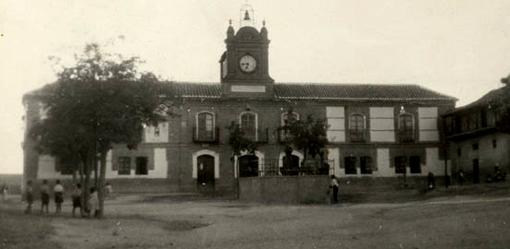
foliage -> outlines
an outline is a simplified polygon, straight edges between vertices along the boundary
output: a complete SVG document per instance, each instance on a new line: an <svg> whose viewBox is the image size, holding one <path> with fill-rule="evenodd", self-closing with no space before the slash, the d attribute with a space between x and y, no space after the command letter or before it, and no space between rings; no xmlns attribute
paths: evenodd
<svg viewBox="0 0 510 249"><path fill-rule="evenodd" d="M505 84L504 88L499 89L499 93L492 101L491 106L497 113L496 127L501 131L506 133L510 133L510 79L510 75L506 78L501 79L501 82Z"/></svg>
<svg viewBox="0 0 510 249"><path fill-rule="evenodd" d="M293 118L289 118L284 126L279 129L288 134L285 138L286 140L286 144L292 146L296 149L303 150L305 154L305 158L309 155L314 158L317 155L321 155L321 153L328 142L326 134L327 130L327 125L324 119L315 119L312 115L308 115L304 120L300 120ZM294 115L290 115L293 111L289 111L289 117L292 117Z"/></svg>
<svg viewBox="0 0 510 249"><path fill-rule="evenodd" d="M228 143L231 147L233 151L233 154L237 156L241 154L241 151L246 151L250 153L255 153L253 152L257 149L257 145L256 142L248 138L246 138L244 133L238 124L234 122L230 122L232 123L226 128L229 130L229 136Z"/></svg>
<svg viewBox="0 0 510 249"><path fill-rule="evenodd" d="M30 134L36 139L39 150L61 158L81 159L85 166L85 176L89 175L90 170L97 160L95 156L99 155L101 163L101 172L99 183L100 206L102 206L102 187L104 183L106 158L106 154L113 144L127 144L132 148L141 141L143 126L148 125L155 125L164 118L154 111L158 108L160 90L157 78L152 74L138 72L137 67L140 62L139 58L133 57L124 60L120 55L113 56L102 52L97 44L90 44L85 47L84 55L78 56L75 66L64 68L58 75L57 82L42 89L47 91L41 100L47 111L47 118L42 120L31 129Z"/></svg>

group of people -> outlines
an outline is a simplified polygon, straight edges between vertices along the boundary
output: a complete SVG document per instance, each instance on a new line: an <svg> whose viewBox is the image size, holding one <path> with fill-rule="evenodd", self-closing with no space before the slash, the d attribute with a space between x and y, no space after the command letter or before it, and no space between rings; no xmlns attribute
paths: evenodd
<svg viewBox="0 0 510 249"><path fill-rule="evenodd" d="M99 200L97 191L95 187L90 187L88 197L83 204L82 201L82 187L80 183L77 183L71 193L72 207L73 205L72 212L73 218L76 214L76 208L80 211L81 216L97 216L99 208ZM52 190L55 204L55 213L58 214L62 212L62 205L64 201L64 194L65 190L60 180L56 180ZM41 203L41 213L49 213L50 193L50 187L47 180L43 180L41 185L39 187ZM34 200L34 190L32 185L32 181L28 181L24 193L27 204L25 211L28 214L32 212L32 207ZM109 194L113 191L111 186L108 182L105 187L106 193Z"/></svg>

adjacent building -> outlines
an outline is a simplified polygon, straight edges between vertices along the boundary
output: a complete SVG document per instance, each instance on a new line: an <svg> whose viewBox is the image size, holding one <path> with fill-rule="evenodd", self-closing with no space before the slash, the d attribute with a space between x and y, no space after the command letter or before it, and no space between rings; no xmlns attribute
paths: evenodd
<svg viewBox="0 0 510 249"><path fill-rule="evenodd" d="M478 183L485 180L489 175L494 175L496 166L504 172L510 172L510 158L509 154L510 148L510 135L502 132L497 128L497 123L501 115L501 110L496 107L495 103L506 95L504 93L509 91L508 85L505 86L491 91L474 102L465 106L458 108L451 112L445 113L444 118L445 133L448 141L449 154L448 157L452 163L452 170L454 177L458 180L458 172L463 171L468 180L474 183Z"/></svg>

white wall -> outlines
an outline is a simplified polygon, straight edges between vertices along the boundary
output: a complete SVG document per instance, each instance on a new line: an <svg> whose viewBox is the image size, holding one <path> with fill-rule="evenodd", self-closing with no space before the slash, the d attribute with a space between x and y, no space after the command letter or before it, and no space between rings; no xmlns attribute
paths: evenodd
<svg viewBox="0 0 510 249"><path fill-rule="evenodd" d="M345 142L345 114L343 106L327 106L326 109L326 115L328 126L327 137L329 142Z"/></svg>
<svg viewBox="0 0 510 249"><path fill-rule="evenodd" d="M390 156L389 149L387 148L378 148L377 151L377 168L378 168L377 172L375 172L374 176L381 176L386 177L391 176L395 176L395 169L391 167L390 166Z"/></svg>
<svg viewBox="0 0 510 249"><path fill-rule="evenodd" d="M394 111L394 107L369 107L370 115L370 140L373 142L395 142Z"/></svg>
<svg viewBox="0 0 510 249"><path fill-rule="evenodd" d="M107 153L106 174L106 178L109 179L132 178L148 178L153 179L168 178L167 171L168 173L168 165L166 152L166 148L154 148L153 153L154 153L153 162L149 161L148 164L149 169L147 175L135 175L135 169L132 167L129 175L119 175L117 170L114 171L112 168L112 154L111 150ZM149 165L154 164L154 169L151 170Z"/></svg>
<svg viewBox="0 0 510 249"><path fill-rule="evenodd" d="M144 128L144 140L143 138L144 143L165 143L169 141L169 123L167 122L162 122L158 124L159 131L159 135L158 136L155 132L156 130L154 126L148 126Z"/></svg>
<svg viewBox="0 0 510 249"><path fill-rule="evenodd" d="M345 172L340 168L340 155L339 148L328 148L328 160L333 160L334 162L332 166L334 167L334 172L335 176L339 177L340 176L345 176Z"/></svg>
<svg viewBox="0 0 510 249"><path fill-rule="evenodd" d="M72 178L72 175L63 175L55 170L55 158L51 156L47 155L39 155L38 162L38 166L37 179L43 180L44 179L61 179Z"/></svg>
<svg viewBox="0 0 510 249"><path fill-rule="evenodd" d="M439 141L439 134L437 125L438 119L438 111L437 107L418 107L419 137L419 141L430 142L434 142Z"/></svg>

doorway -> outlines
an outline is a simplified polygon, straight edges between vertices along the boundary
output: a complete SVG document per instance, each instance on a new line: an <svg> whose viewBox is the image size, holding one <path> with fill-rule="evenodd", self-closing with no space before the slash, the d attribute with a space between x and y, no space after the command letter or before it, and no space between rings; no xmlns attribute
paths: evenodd
<svg viewBox="0 0 510 249"><path fill-rule="evenodd" d="M197 187L200 192L214 192L215 182L214 173L214 157L209 155L202 155L197 158Z"/></svg>
<svg viewBox="0 0 510 249"><path fill-rule="evenodd" d="M472 162L473 167L472 174L473 183L477 184L480 183L480 175L479 160L477 159L473 159Z"/></svg>
<svg viewBox="0 0 510 249"><path fill-rule="evenodd" d="M259 163L259 159L257 156L253 155L245 155L238 158L239 165L239 176L242 177L255 177L259 175L258 168Z"/></svg>

